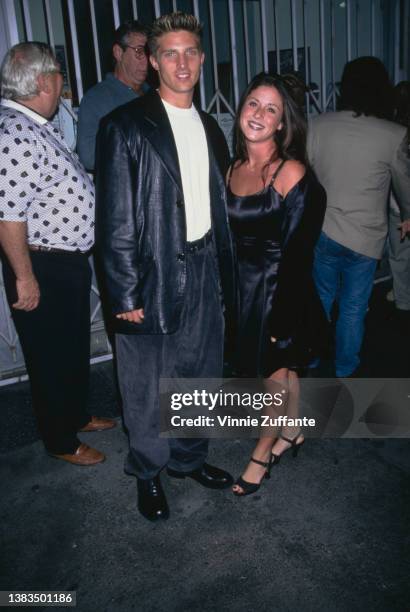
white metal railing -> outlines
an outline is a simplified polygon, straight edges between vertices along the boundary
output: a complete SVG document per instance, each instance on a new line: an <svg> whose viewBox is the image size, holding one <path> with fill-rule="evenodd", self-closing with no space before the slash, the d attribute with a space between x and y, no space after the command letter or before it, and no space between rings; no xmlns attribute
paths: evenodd
<svg viewBox="0 0 410 612"><path fill-rule="evenodd" d="M204 79L204 75L203 71L201 71L200 78L200 91L201 107L203 110L206 106L205 87ZM199 20L199 11L198 0L193 0L193 6L194 14ZM177 10L177 4L175 0L173 3L173 10Z"/></svg>
<svg viewBox="0 0 410 612"><path fill-rule="evenodd" d="M48 37L50 46L54 49L55 47L55 39L53 26L52 19L52 12L51 7L50 0L44 0L44 6L46 14L46 24Z"/></svg>
<svg viewBox="0 0 410 612"><path fill-rule="evenodd" d="M33 36L31 20L30 9L29 4L29 0L22 0L22 5L24 24L25 29L28 42L33 40Z"/></svg>
<svg viewBox="0 0 410 612"><path fill-rule="evenodd" d="M67 0L70 27L71 41L72 46L76 80L77 90L79 100L81 100L83 96L83 90L81 69L79 49L75 16L74 8L74 4L73 0Z"/></svg>
<svg viewBox="0 0 410 612"><path fill-rule="evenodd" d="M285 47L291 49L293 70L300 70L298 48L304 48L304 78L308 86L313 75L318 84L318 95L309 95L310 102L316 111L323 111L335 107L336 99L334 83L340 78L340 68L336 64L336 52L344 48L346 62L359 55L361 29L359 25L361 16L366 9L368 15L369 45L361 54L383 56L383 0L259 0L192 0L193 13L199 17L208 12L211 55L212 79L206 80L202 74L200 85L201 104L204 109L216 107L217 116L226 111L230 113L238 104L241 89L246 85L239 77L239 64L244 65L247 83L255 72L269 69L269 53L274 51L276 55L276 72L281 73L281 53L284 49L284 40L291 40ZM217 34L215 28L215 9L218 5L226 4L228 17L224 34L229 36L233 91L229 101L219 87L218 69ZM400 41L400 21L408 21L409 9L409 0L388 0L395 15L394 77L399 78L402 74L399 68L400 45L405 45L407 63L408 47L407 37ZM69 34L72 48L75 78L79 101L83 94L83 83L74 4L74 0L64 0L69 16ZM92 45L97 79L101 80L103 75L100 56L100 45L95 7L95 0L89 0ZM129 8L135 18L150 4L156 17L161 14L161 0L129 0ZM18 0L21 6L26 39L33 40L33 13L30 0ZM52 14L54 3L50 0L44 0L44 20L49 42L53 47L56 43ZM10 37L15 42L17 28L11 24L16 18L13 0L4 0L8 16L9 30L15 33ZM113 23L117 28L120 22L119 0L111 0ZM341 14L341 8L345 14L344 41L336 26L336 14ZM289 33L280 27L280 20L285 8L290 14ZM251 62L250 48L261 45L261 59ZM318 59L314 67L315 76L310 65L309 55L314 49ZM238 12L242 13L242 28L237 30L236 25ZM260 21L258 27L250 28L251 19ZM178 0L172 0L173 10L180 8ZM318 14L317 22L312 26L312 14ZM242 61L239 57L239 47L245 49ZM330 47L330 54L325 50Z"/></svg>
<svg viewBox="0 0 410 612"><path fill-rule="evenodd" d="M98 81L101 81L102 77L101 62L100 60L99 45L97 27L94 0L89 0L92 31L93 42L95 58L97 75Z"/></svg>
<svg viewBox="0 0 410 612"><path fill-rule="evenodd" d="M4 0L4 4L3 8L6 28L7 29L8 39L11 45L17 44L20 40L19 35L17 22L17 18L14 4L14 0Z"/></svg>

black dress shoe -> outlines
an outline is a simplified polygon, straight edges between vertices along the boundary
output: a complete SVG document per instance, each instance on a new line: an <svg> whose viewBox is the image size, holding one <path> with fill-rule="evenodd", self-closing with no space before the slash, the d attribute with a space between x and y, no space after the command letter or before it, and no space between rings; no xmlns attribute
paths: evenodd
<svg viewBox="0 0 410 612"><path fill-rule="evenodd" d="M150 521L155 521L161 519L169 519L169 509L164 491L163 491L159 475L151 479L144 480L140 479L137 479L138 494L138 508L141 514Z"/></svg>
<svg viewBox="0 0 410 612"><path fill-rule="evenodd" d="M182 479L186 477L193 479L203 486L208 488L217 489L224 489L230 487L233 483L233 478L229 473L219 468L204 463L202 467L190 472L180 472L167 467L167 472L169 476Z"/></svg>

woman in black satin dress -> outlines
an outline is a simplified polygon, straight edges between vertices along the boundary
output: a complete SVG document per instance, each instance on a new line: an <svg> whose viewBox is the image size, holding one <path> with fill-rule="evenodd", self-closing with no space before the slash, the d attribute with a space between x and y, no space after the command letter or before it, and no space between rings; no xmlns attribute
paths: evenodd
<svg viewBox="0 0 410 612"><path fill-rule="evenodd" d="M326 196L324 191L308 167L305 150L306 131L304 118L281 78L260 74L253 79L242 96L235 124L235 158L227 176L229 217L237 256L238 296L235 348L235 368L238 374L245 377L261 377L279 382L288 388L288 415L296 416L298 397L298 371L312 361L322 329L327 323L311 277L314 246L320 234L324 216ZM278 438L262 437L258 442L248 466L233 488L235 495L247 495L256 491L264 478L269 476L271 466L279 461L281 454L291 447L296 454L304 440L300 429L282 429Z"/></svg>

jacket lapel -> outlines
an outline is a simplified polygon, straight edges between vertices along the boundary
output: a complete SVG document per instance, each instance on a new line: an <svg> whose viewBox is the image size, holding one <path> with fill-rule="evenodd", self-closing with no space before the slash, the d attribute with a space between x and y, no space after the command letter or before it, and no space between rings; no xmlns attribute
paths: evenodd
<svg viewBox="0 0 410 612"><path fill-rule="evenodd" d="M156 91L151 91L143 97L145 109L145 118L150 129L146 130L146 137L154 148L162 162L166 170L183 196L182 182L177 150L170 122L168 116L162 103L160 97ZM200 111L199 112L200 117L203 124L206 136L209 160L209 182L211 201L212 205L214 191L224 190L224 178L222 175L217 161L211 136L212 130L209 129L206 114Z"/></svg>
<svg viewBox="0 0 410 612"><path fill-rule="evenodd" d="M176 145L171 126L165 109L157 92L150 92L144 96L145 106L145 118L152 129L147 130L146 137L154 148L162 162L166 170L179 189L183 194L181 176Z"/></svg>

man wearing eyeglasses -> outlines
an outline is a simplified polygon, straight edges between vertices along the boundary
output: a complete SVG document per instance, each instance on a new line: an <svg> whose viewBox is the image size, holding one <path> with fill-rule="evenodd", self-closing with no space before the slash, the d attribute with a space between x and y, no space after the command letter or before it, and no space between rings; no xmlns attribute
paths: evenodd
<svg viewBox="0 0 410 612"><path fill-rule="evenodd" d="M147 75L148 61L146 50L147 34L147 28L137 21L123 23L115 32L113 47L113 55L115 63L113 72L106 75L105 79L87 91L81 102L78 117L78 128L77 149L80 159L88 171L93 172L95 161L95 148L96 136L101 119L114 109L142 95L146 89L145 80Z"/></svg>

